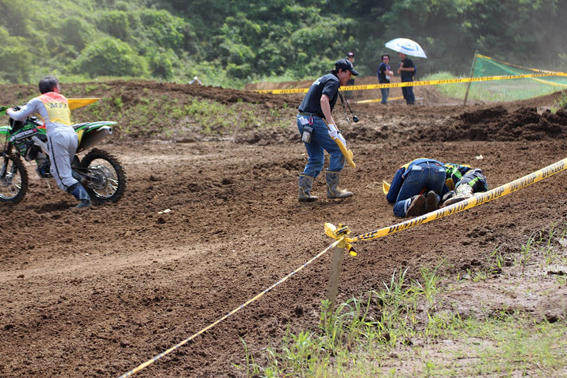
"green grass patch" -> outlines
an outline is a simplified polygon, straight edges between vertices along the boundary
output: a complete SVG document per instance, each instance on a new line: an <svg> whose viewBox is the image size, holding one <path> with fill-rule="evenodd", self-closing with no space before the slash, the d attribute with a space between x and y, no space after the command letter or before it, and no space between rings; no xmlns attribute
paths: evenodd
<svg viewBox="0 0 567 378"><path fill-rule="evenodd" d="M551 108L551 111L555 113L558 110L562 108L567 109L567 94L564 90L563 92L562 90L561 97Z"/></svg>
<svg viewBox="0 0 567 378"><path fill-rule="evenodd" d="M322 302L319 329L303 330L296 334L288 331L284 337L267 347L263 356L264 364L257 364L247 351L247 366L239 366L250 377L354 377L418 377L485 376L505 377L520 376L556 376L567 368L567 320L563 317L552 324L528 312L502 306L496 310L484 303L473 304L476 311L463 312L459 309L461 304L447 295L456 290L466 291L472 279L441 277L438 271L444 262L433 268L421 268L417 278L409 279L407 269L394 272L388 281L378 290L367 293L363 299L352 298L331 311L327 300ZM515 253L514 263L508 264L509 269L523 272L515 276L524 281L527 269L567 262L564 248L567 226L563 224L552 224L530 235ZM508 256L503 256L500 246L487 256L487 263L483 265L484 279L503 269ZM505 290L502 284L497 284L500 289ZM529 291L534 295L545 294Z"/></svg>

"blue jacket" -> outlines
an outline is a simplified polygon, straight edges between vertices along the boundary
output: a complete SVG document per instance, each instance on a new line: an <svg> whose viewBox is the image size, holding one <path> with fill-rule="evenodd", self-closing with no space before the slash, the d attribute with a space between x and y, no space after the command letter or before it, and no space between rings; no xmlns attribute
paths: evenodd
<svg viewBox="0 0 567 378"><path fill-rule="evenodd" d="M386 197L387 197L388 202L393 203L395 202L397 198L406 176L411 170L414 165L429 161L437 163L444 167L444 164L438 161L433 159L424 158L420 158L412 161L404 165L398 169L392 181L388 192ZM441 196L449 191L445 184L442 191Z"/></svg>

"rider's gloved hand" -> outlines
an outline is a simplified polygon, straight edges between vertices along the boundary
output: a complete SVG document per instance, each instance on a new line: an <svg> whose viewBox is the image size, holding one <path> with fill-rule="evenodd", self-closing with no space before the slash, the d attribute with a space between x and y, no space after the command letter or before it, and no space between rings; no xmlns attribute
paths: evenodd
<svg viewBox="0 0 567 378"><path fill-rule="evenodd" d="M14 107L6 109L6 113L9 117L10 116L10 112L13 111L15 112L20 110L22 109L18 106L14 106Z"/></svg>

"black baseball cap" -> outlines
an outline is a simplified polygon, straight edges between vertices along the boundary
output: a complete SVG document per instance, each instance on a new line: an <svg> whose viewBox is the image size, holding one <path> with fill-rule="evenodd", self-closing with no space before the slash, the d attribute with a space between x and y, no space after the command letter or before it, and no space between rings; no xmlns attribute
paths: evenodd
<svg viewBox="0 0 567 378"><path fill-rule="evenodd" d="M349 70L354 76L358 76L359 74L356 70L355 72L353 65L349 60L345 59L341 59L337 61L336 60L335 67L338 71L340 69L345 70Z"/></svg>
<svg viewBox="0 0 567 378"><path fill-rule="evenodd" d="M354 53L352 52L348 52L347 57L354 57Z"/></svg>

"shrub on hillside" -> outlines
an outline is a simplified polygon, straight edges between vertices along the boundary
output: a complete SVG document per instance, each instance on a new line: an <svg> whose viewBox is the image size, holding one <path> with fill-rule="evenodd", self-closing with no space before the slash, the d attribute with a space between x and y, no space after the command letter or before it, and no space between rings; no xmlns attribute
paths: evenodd
<svg viewBox="0 0 567 378"><path fill-rule="evenodd" d="M126 43L114 38L109 37L89 43L78 58L76 62L75 70L79 73L86 74L93 78L100 76L133 76L144 77L148 76L148 63L144 58L136 54L132 48Z"/></svg>

